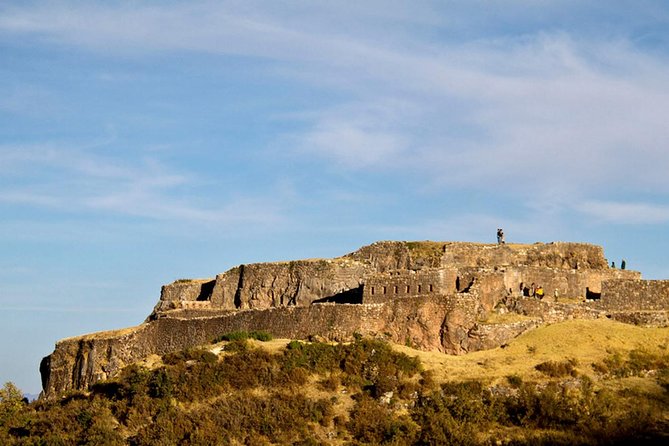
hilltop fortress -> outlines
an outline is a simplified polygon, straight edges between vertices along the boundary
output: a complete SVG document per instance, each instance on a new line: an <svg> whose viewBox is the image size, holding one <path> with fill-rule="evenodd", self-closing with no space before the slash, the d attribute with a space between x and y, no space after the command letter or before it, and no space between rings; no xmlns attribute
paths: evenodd
<svg viewBox="0 0 669 446"><path fill-rule="evenodd" d="M120 330L90 334L58 341L53 353L43 359L40 367L44 397L54 397L67 390L86 389L95 382L112 377L125 366L154 354L158 355L210 342L222 334L239 330L265 330L280 338L347 341L357 334L376 337L426 350L455 354L498 347L524 332L541 325L567 319L609 317L625 322L645 325L668 326L669 281L642 280L639 272L610 268L601 247L580 243L488 244L425 241L421 242L378 242L338 258L240 265L211 279L180 280L162 287L160 299L144 324ZM542 286L546 294L542 300L522 295L520 284Z"/></svg>

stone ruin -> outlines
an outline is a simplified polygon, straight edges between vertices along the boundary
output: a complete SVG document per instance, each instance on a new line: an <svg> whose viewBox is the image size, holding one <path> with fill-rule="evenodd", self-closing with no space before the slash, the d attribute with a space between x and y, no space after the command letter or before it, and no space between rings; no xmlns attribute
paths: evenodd
<svg viewBox="0 0 669 446"><path fill-rule="evenodd" d="M142 325L120 330L90 334L59 341L53 353L43 359L40 367L44 396L50 398L69 390L86 389L95 382L112 377L125 366L154 354L159 355L186 348L209 343L222 334L242 330L265 330L280 338L307 339L314 337L330 341L347 341L357 334L376 337L426 350L457 354L498 347L524 332L541 325L567 319L608 317L634 324L668 326L669 281L643 281L639 272L610 268L600 246L576 243L488 244L424 241L420 242L378 242L338 258L240 265L210 279L178 280L162 287L160 299L151 314ZM543 300L520 295L520 283L541 285L546 292ZM500 313L518 314L517 318L495 318Z"/></svg>

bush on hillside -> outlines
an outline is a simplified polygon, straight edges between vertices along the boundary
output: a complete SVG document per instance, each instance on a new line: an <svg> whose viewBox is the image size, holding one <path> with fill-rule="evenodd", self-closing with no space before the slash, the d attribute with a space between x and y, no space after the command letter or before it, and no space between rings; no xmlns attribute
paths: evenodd
<svg viewBox="0 0 669 446"><path fill-rule="evenodd" d="M550 377L559 378L569 376L576 377L578 373L575 368L577 361L572 358L561 361L547 361L536 365L535 369Z"/></svg>
<svg viewBox="0 0 669 446"><path fill-rule="evenodd" d="M669 354L664 352L656 353L643 349L640 348L631 350L627 353L626 357L619 352L612 353L602 361L592 365L593 369L598 373L602 375L608 375L620 378L635 376L643 376L648 373L655 372L661 376L669 370Z"/></svg>
<svg viewBox="0 0 669 446"><path fill-rule="evenodd" d="M272 340L273 336L269 333L265 331L236 331L232 332L226 333L216 338L213 342L216 343L223 341L236 341L249 339L253 339L264 342Z"/></svg>

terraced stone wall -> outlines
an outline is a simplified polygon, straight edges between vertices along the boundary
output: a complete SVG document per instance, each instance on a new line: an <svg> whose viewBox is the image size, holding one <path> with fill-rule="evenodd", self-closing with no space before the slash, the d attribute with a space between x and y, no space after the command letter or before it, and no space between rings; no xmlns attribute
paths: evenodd
<svg viewBox="0 0 669 446"><path fill-rule="evenodd" d="M669 280L650 280L618 279L616 280L609 280L602 283L602 291L601 298L598 304L601 308L611 311L669 311Z"/></svg>

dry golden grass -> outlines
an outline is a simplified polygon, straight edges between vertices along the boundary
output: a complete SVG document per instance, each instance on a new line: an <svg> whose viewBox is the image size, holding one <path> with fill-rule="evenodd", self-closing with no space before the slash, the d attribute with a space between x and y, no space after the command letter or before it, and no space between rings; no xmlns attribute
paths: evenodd
<svg viewBox="0 0 669 446"><path fill-rule="evenodd" d="M525 379L543 379L542 374L534 369L537 364L547 361L560 361L571 357L578 361L577 371L582 374L595 377L591 364L602 360L614 351L626 352L641 347L651 351L665 349L669 344L669 328L644 328L604 319L597 320L573 320L539 328L519 336L504 348L475 352L460 356L454 356L436 352L425 352L398 345L393 348L412 356L418 356L427 370L432 370L437 381L454 381L472 379L480 379L490 383L503 382L508 375L517 375Z"/></svg>

